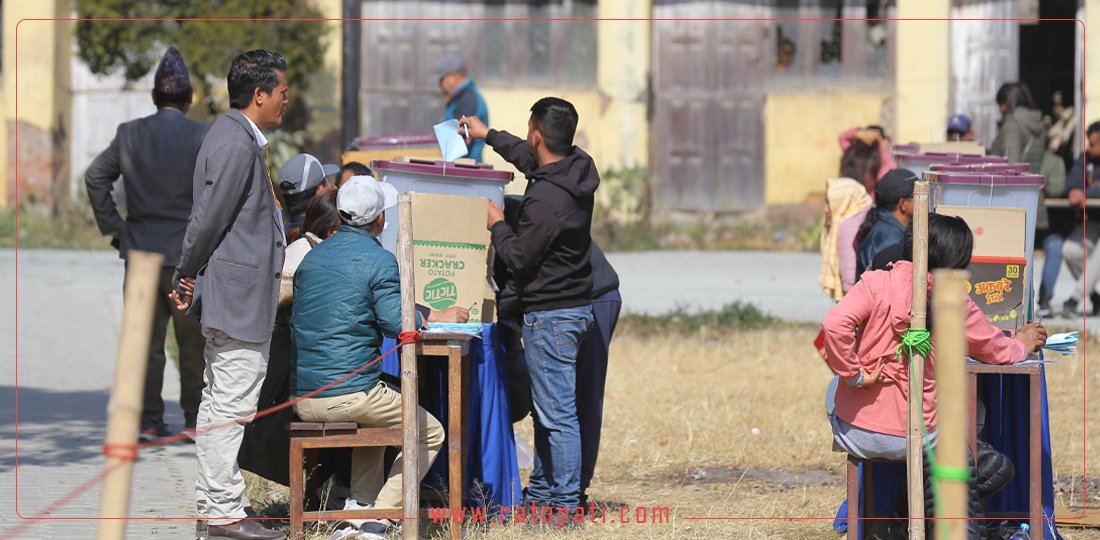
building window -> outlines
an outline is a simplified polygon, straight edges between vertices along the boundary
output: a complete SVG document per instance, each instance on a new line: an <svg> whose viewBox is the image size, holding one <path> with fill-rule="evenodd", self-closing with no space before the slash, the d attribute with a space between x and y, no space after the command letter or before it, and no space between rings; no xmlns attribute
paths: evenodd
<svg viewBox="0 0 1100 540"><path fill-rule="evenodd" d="M484 48L480 79L495 86L513 86L550 84L559 85L586 86L595 84L597 76L597 21L591 20L557 21L543 20L510 20L506 21L484 21ZM597 16L596 0L551 0L503 1L498 0L485 3L485 18L531 19L560 18L593 18Z"/></svg>
<svg viewBox="0 0 1100 540"><path fill-rule="evenodd" d="M890 54L894 32L894 21L871 20L893 16L894 0L777 0L775 9L777 19L789 19L776 21L774 74L781 79L846 79L889 80L892 69ZM797 20L793 19L835 19L831 20Z"/></svg>

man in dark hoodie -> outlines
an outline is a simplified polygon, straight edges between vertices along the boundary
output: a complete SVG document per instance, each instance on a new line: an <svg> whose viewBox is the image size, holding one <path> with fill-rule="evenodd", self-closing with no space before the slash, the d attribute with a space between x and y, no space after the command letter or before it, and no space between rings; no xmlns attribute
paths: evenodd
<svg viewBox="0 0 1100 540"><path fill-rule="evenodd" d="M907 169L893 169L876 184L875 197L875 207L870 210L856 235L857 253L856 279L871 266L877 255L884 250L902 242L905 236L905 231L911 220L914 210L913 193L917 176Z"/></svg>
<svg viewBox="0 0 1100 540"><path fill-rule="evenodd" d="M622 303L619 287L619 277L598 245L592 241L590 261L592 269L593 289L591 294L594 322L581 343L577 354L576 383L577 409L582 449L581 470L581 507L588 507L587 489L592 480L598 455L602 424L603 401L611 340L617 325ZM525 360L521 335L523 308L519 301L510 272L498 257L494 265L493 277L500 291L497 296L497 312L509 367L509 401L513 422L521 420L529 414L531 407L530 379ZM513 227L517 224L522 197L514 195L505 196L504 214L506 222Z"/></svg>
<svg viewBox="0 0 1100 540"><path fill-rule="evenodd" d="M525 359L531 376L536 457L527 492L528 501L537 505L573 508L579 506L581 493L581 438L577 411L576 382L578 347L594 321L591 303L592 281L590 229L595 192L599 184L599 174L591 157L572 143L579 117L573 105L559 98L546 97L532 105L526 141L503 131L492 130L475 117L462 117L459 129L468 127L470 135L483 140L529 179L514 228L505 221L502 208L490 202L487 223L497 256L509 269L524 313L522 333L525 345Z"/></svg>

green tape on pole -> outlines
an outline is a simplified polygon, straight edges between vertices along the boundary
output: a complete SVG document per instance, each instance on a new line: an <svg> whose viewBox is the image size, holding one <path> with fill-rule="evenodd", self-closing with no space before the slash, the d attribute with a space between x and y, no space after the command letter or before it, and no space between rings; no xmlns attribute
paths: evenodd
<svg viewBox="0 0 1100 540"><path fill-rule="evenodd" d="M934 466L932 469L932 476L937 479L964 482L968 481L970 476L970 472L968 468L960 467Z"/></svg>

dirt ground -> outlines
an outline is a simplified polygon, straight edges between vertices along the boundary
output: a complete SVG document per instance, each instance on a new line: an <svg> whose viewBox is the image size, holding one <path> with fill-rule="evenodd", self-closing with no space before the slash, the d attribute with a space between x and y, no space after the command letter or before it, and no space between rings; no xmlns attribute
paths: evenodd
<svg viewBox="0 0 1100 540"><path fill-rule="evenodd" d="M842 455L831 451L830 430L823 411L824 388L831 374L810 345L817 329L810 325L783 325L754 330L728 331L703 330L694 335L662 335L627 327L614 340L607 385L600 460L589 496L611 505L607 523L590 524L580 531L536 532L517 525L469 528L467 537L487 540L555 537L624 539L675 538L732 538L818 539L839 537L830 524L844 493ZM1100 370L1086 371L1081 353L1048 368L1053 456L1060 504L1077 506L1082 503L1082 476L1085 445L1084 392L1096 396L1100 390ZM1069 540L1100 540L1100 530L1059 528ZM1094 428L1089 435L1088 463L1097 464L1100 456ZM1089 506L1100 505L1100 493L1093 479L1088 490ZM669 522L653 523L654 509L668 508ZM530 441L530 420L517 424L517 435ZM631 523L617 523L622 504ZM253 493L272 491L253 482ZM1100 350L1100 342L1089 341L1089 350ZM639 514L648 522L637 524Z"/></svg>

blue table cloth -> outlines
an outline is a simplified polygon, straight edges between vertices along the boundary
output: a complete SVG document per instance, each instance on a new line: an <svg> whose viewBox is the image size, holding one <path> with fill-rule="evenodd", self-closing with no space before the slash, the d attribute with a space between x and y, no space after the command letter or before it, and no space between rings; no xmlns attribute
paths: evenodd
<svg viewBox="0 0 1100 540"><path fill-rule="evenodd" d="M469 356L470 368L470 387L466 389L469 409L465 422L467 432L465 473L465 491L467 504L493 508L517 506L521 496L521 484L509 404L507 358L495 323L483 324L481 337L471 340ZM419 396L421 405L447 428L447 361L422 362L418 375L425 390ZM424 481L435 486L447 484L446 441ZM383 358L382 365L384 373L400 377L399 353L395 352ZM386 339L382 346L383 352L395 346L395 339ZM471 489L475 479L480 486L476 489Z"/></svg>
<svg viewBox="0 0 1100 540"><path fill-rule="evenodd" d="M1015 465L1015 476L1000 492L983 501L985 512L1028 512L1029 452L1029 430L1028 426L1030 395L1028 375L978 374L978 396L986 405L986 424L979 436L1009 457ZM1033 539L1061 540L1054 522L1054 497L1047 394L1045 378L1045 365L1041 370L1041 483L1043 514L1047 519L1042 537L1035 530L1031 533ZM874 507L876 515L883 515L894 507L899 497L905 490L905 463L876 463L874 478ZM847 500L841 504L833 525L840 532L847 532Z"/></svg>

